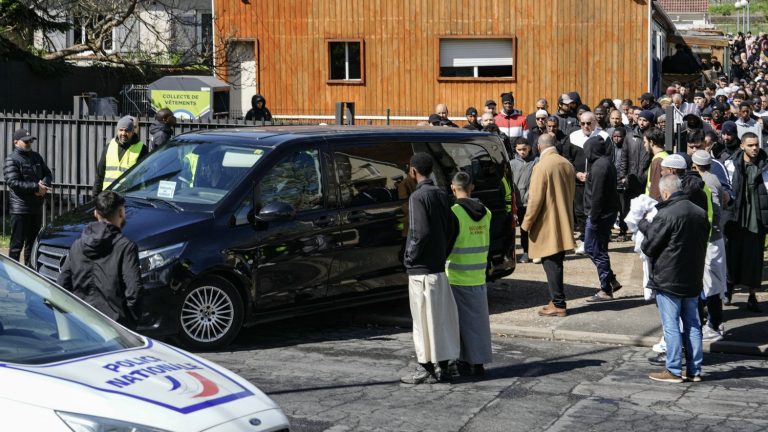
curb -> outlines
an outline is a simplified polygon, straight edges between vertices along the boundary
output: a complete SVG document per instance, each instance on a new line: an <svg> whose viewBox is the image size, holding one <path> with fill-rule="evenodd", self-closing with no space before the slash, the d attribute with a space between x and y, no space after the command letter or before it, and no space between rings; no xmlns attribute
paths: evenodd
<svg viewBox="0 0 768 432"><path fill-rule="evenodd" d="M604 333L599 333L568 330L560 330L553 328L542 328L518 326L491 323L491 333L534 339L559 340L574 342L611 344L616 345L644 347L652 347L660 338L654 337ZM703 342L703 351L709 353L721 353L768 357L768 344L764 344L729 341L719 341L717 342ZM385 324L408 328L412 326L411 318L406 317L376 314L366 316L366 319Z"/></svg>

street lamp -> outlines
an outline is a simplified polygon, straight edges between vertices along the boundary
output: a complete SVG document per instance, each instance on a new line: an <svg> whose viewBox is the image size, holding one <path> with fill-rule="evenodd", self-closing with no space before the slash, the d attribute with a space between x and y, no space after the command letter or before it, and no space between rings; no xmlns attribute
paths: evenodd
<svg viewBox="0 0 768 432"><path fill-rule="evenodd" d="M734 5L737 9L737 33L738 31L740 23L742 31L746 32L750 32L750 12L749 10L750 4L749 0L736 0ZM741 19L738 9L742 8L747 7L743 14L743 16Z"/></svg>

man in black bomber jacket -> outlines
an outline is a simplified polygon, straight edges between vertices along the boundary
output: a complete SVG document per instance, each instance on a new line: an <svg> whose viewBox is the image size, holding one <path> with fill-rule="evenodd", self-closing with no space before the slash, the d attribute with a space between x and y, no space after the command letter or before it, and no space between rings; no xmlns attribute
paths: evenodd
<svg viewBox="0 0 768 432"><path fill-rule="evenodd" d="M12 153L6 158L4 168L4 179L10 191L11 235L9 256L19 262L22 249L24 250L24 263L29 266L32 246L42 223L42 212L45 194L49 192L52 179L52 174L41 155L31 149L32 143L37 139L24 129L18 129L13 133L14 148Z"/></svg>
<svg viewBox="0 0 768 432"><path fill-rule="evenodd" d="M409 223L404 258L404 262L409 281L409 300L413 323L413 337L417 360L420 365L414 374L401 377L401 382L411 384L450 382L452 375L447 370L449 361L458 359L460 351L460 339L457 307L445 271L445 263L455 241L457 229L448 195L430 180L434 161L428 153L415 153L410 161L409 174L417 183L416 190L409 196Z"/></svg>

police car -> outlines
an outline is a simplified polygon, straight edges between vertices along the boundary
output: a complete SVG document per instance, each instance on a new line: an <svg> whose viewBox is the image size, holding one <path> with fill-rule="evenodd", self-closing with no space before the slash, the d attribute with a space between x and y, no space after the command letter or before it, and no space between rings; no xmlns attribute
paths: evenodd
<svg viewBox="0 0 768 432"><path fill-rule="evenodd" d="M0 255L0 431L132 432L195 431L221 432L234 431L288 431L288 420L275 402L246 380L211 362L169 345L136 334L122 327L62 289L8 258Z"/></svg>

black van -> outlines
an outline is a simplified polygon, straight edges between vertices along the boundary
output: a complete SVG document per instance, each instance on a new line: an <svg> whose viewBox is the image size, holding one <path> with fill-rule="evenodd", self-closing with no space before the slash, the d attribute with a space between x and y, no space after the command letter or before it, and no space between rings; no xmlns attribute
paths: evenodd
<svg viewBox="0 0 768 432"><path fill-rule="evenodd" d="M183 343L195 349L212 349L229 343L244 325L306 313L391 299L407 295L407 280L402 263L402 249L407 230L408 162L414 152L429 152L435 160L434 181L448 191L451 177L458 170L470 171L476 184L475 195L492 211L492 243L489 258L489 279L505 276L514 270L514 235L505 205L502 181L508 162L502 142L495 135L445 128L305 127L275 128L203 131L182 134L138 163L110 187L126 197L127 222L123 233L138 243L145 291L138 331L152 336L178 335ZM71 245L93 216L91 203L62 216L41 231L33 253L33 266L40 274L55 280Z"/></svg>

